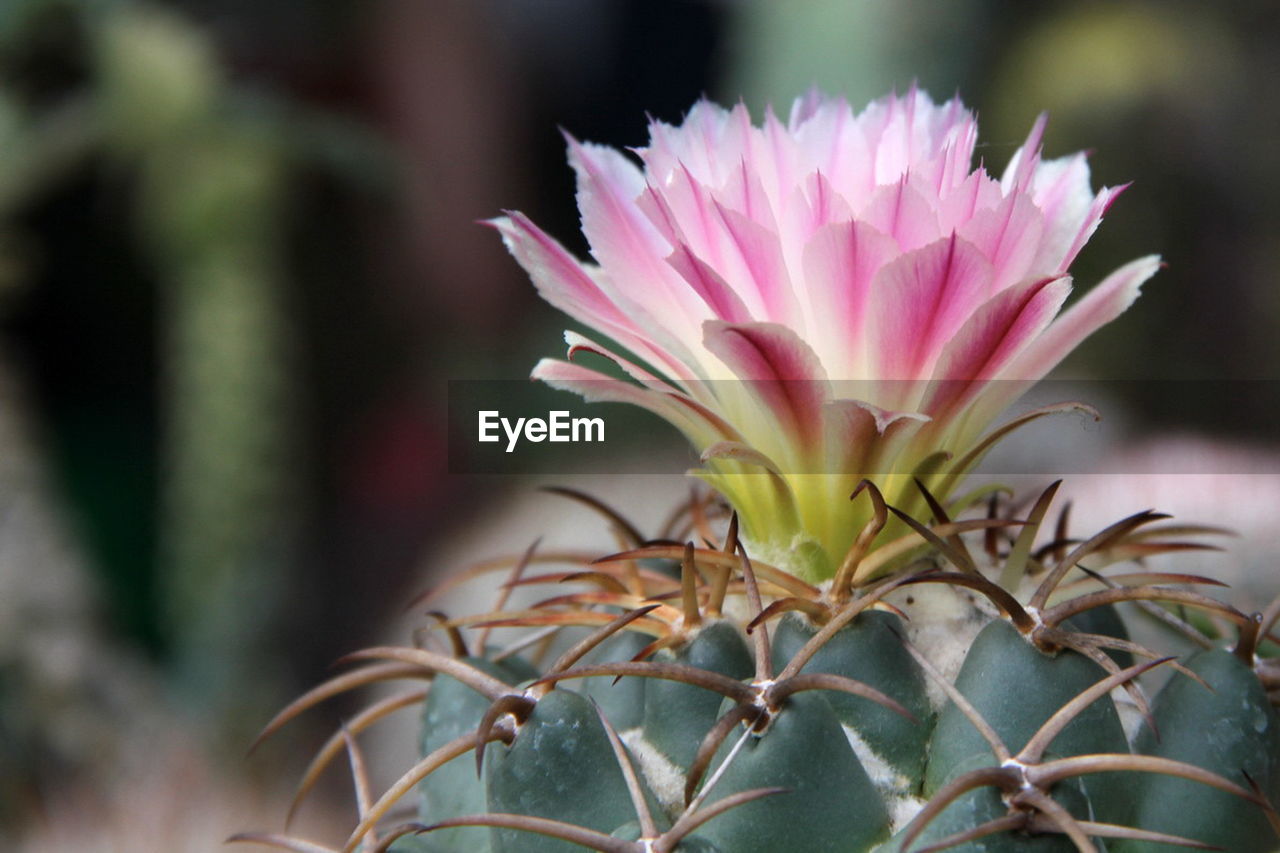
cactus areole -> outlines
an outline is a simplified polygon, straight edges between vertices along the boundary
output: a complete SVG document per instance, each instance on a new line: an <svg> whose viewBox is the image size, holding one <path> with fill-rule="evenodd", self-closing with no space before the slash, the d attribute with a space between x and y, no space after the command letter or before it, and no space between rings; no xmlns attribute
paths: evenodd
<svg viewBox="0 0 1280 853"><path fill-rule="evenodd" d="M1280 681L1271 637L1280 602L1250 614L1212 596L1213 579L1134 564L1167 551L1204 549L1213 532L1147 510L1079 538L1054 502L1058 483L1020 497L998 488L961 491L962 479L999 437L1044 413L1089 407L1066 403L1000 422L1001 412L1085 338L1126 310L1159 263L1153 256L1128 263L1064 308L1073 285L1068 269L1119 190L1092 191L1084 155L1043 159L1041 117L998 179L973 164L977 123L957 99L940 105L916 89L853 112L846 102L812 93L756 127L746 109L697 103L677 128L656 121L637 155L568 140L591 263L575 258L519 212L491 222L546 299L602 338L567 332L568 361L542 360L533 377L593 400L631 402L676 425L701 453L701 487L658 531L640 532L621 511L570 489L550 489L599 513L620 539L615 553L527 551L471 568L457 582L499 577L490 611L454 617L435 611L424 642L352 654L353 669L310 691L269 723L265 735L324 698L380 680L429 682L371 705L324 745L300 786L299 799L345 747L357 782L359 817L343 851L846 853L869 851L1164 851L1184 848L1259 853L1280 849L1280 723L1273 703ZM404 707L422 707L421 752L385 794L370 791L356 738L368 726ZM336 850L286 834L246 833L236 838L304 852ZM412 802L418 816L395 823L387 815ZM516 589L535 597L518 608L507 601ZM1131 640L1135 619L1156 627Z"/></svg>

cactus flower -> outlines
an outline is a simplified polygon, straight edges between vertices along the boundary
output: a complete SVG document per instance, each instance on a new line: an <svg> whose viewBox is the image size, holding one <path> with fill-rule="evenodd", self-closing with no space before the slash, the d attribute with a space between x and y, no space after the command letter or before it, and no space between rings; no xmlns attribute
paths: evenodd
<svg viewBox="0 0 1280 853"><path fill-rule="evenodd" d="M678 127L653 121L648 146L635 152L640 163L618 150L568 139L582 223L595 262L581 261L516 211L492 222L545 300L612 343L566 332L569 360L542 360L532 377L593 400L630 402L655 412L681 430L701 453L700 476L723 494L740 515L743 534L759 555L814 581L831 577L871 510L848 495L864 477L875 481L889 502L905 506L918 498L911 477L920 477L942 501L988 444L994 422L1016 397L1061 361L1079 342L1126 310L1160 262L1153 255L1126 264L1063 310L1073 285L1068 269L1122 187L1092 191L1085 154L1042 158L1043 115L998 179L974 162L977 120L956 98L940 105L914 89L873 102L856 115L845 100L812 94L796 100L785 123L769 111L757 127L743 104L729 110L701 100ZM585 352L611 360L619 369L605 374L574 359Z"/></svg>

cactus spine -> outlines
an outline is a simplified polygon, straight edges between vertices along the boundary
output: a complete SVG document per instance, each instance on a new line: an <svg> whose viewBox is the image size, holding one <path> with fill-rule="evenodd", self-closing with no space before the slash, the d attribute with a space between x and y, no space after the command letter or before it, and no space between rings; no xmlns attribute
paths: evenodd
<svg viewBox="0 0 1280 853"><path fill-rule="evenodd" d="M1134 556L1189 547L1158 513L1139 513L1072 547L1060 529L1051 543L1031 551L1057 484L1022 519L994 510L959 519L925 493L936 511L929 521L904 518L910 531L871 550L892 510L869 483L853 497L876 505L838 582L816 587L747 555L732 522L715 524L715 507L692 501L680 526L584 565L532 576L541 559L532 549L514 563L509 583L551 589L533 608L436 621L448 649L376 647L351 657L361 665L286 708L267 732L338 690L386 679L427 679L429 690L382 702L348 726L347 739L398 706L422 704L422 758L379 800L367 803L344 850L457 851L729 851L1116 850L1132 853L1192 847L1263 853L1280 845L1272 804L1280 788L1280 724L1268 695L1275 665L1259 653L1280 609L1250 616L1195 590L1209 578L1116 570ZM1129 639L1119 610L1173 619L1173 610L1203 614L1196 623L1223 629L1211 637L1179 619L1180 630L1208 648L1181 662ZM558 653L542 642L498 649L484 642L492 626L522 625L536 638L551 628L559 638ZM419 818L384 831L383 817L417 789ZM307 779L341 750L337 735ZM1152 700L1146 685L1162 670L1168 679ZM285 836L243 835L294 850Z"/></svg>

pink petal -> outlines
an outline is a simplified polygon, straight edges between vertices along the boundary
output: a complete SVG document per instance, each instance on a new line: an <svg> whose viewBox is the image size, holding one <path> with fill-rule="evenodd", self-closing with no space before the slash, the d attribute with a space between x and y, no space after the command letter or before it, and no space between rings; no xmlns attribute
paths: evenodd
<svg viewBox="0 0 1280 853"><path fill-rule="evenodd" d="M981 168L971 174L958 186L950 190L941 200L937 209L938 222L941 233L947 234L960 228L981 211L996 207L1004 198L999 184Z"/></svg>
<svg viewBox="0 0 1280 853"><path fill-rule="evenodd" d="M797 437L804 448L815 448L820 437L821 410L827 398L826 376L816 356L806 343L789 327L772 323L731 324L720 321L708 321L704 326L704 344L772 413L785 433Z"/></svg>
<svg viewBox="0 0 1280 853"><path fill-rule="evenodd" d="M636 405L658 414L683 429L681 419L666 395L651 388L642 387L574 363L544 358L536 364L530 375L531 379L544 382L557 389L573 391L588 402L622 402Z"/></svg>
<svg viewBox="0 0 1280 853"><path fill-rule="evenodd" d="M901 179L876 191L869 204L860 214L860 218L880 231L895 238L903 252L909 252L936 240L942 236L934 209L923 194L914 185L914 180L905 174Z"/></svg>
<svg viewBox="0 0 1280 853"><path fill-rule="evenodd" d="M1044 213L1046 220L1052 223L1059 219L1078 220L1093 199L1093 194L1089 186L1090 172L1086 156L1082 151L1068 156L1051 160L1043 160L1037 164L1032 177L1030 191L1034 200Z"/></svg>
<svg viewBox="0 0 1280 853"><path fill-rule="evenodd" d="M990 381L1032 340L1043 332L1057 314L1071 289L1070 280L1064 277L1030 282L1001 291L975 313L943 351L935 371L937 383L924 409L937 419L943 419L947 410L964 405L968 399Z"/></svg>
<svg viewBox="0 0 1280 853"><path fill-rule="evenodd" d="M629 319L600 289L578 260L524 215L513 211L506 216L485 222L498 231L510 252L531 277L541 296L555 307L591 326L599 323L634 329Z"/></svg>
<svg viewBox="0 0 1280 853"><path fill-rule="evenodd" d="M1106 212L1114 200L1130 185L1126 184L1115 188L1103 188L1093 200L1087 213L1084 217L1076 234L1065 254L1059 262L1059 269L1065 271L1070 265L1097 228Z"/></svg>
<svg viewBox="0 0 1280 853"><path fill-rule="evenodd" d="M868 103L856 117L855 121L865 138L869 147L873 149L878 145L891 118L897 108L897 97L892 95Z"/></svg>
<svg viewBox="0 0 1280 853"><path fill-rule="evenodd" d="M660 187L648 186L638 203L676 249L666 259L717 317L743 323L754 315L788 320L794 310L790 283L768 205L754 175L740 176L744 170L736 170L729 181L729 192L712 195L681 164ZM736 210L727 208L720 199L730 194L750 212L754 195L759 215L768 219L767 226Z"/></svg>
<svg viewBox="0 0 1280 853"><path fill-rule="evenodd" d="M731 113L722 107L704 98L695 103L685 117L681 127L685 144L679 158L680 163L690 169L698 181L715 184L721 180L726 163L734 163L733 151L726 151L722 145Z"/></svg>
<svg viewBox="0 0 1280 853"><path fill-rule="evenodd" d="M631 404L652 412L672 424L699 446L723 440L742 441L737 432L714 413L684 395L641 387L576 364L550 359L541 359L531 373L531 378L545 383L554 388L574 392L589 402L614 402Z"/></svg>
<svg viewBox="0 0 1280 853"><path fill-rule="evenodd" d="M821 172L814 172L792 190L781 213L777 229L784 263L799 292L793 304L798 308L801 333L817 348L824 361L843 348L843 344L829 334L830 320L823 312L821 287L808 280L804 271L804 252L816 230L833 221L845 222L854 219L851 208Z"/></svg>
<svg viewBox="0 0 1280 853"><path fill-rule="evenodd" d="M567 329L564 333L564 339L568 348L567 357L571 363L580 352L588 352L607 359L615 364L630 376L646 387L668 390L680 391L681 389L661 377L655 375L642 367L578 333Z"/></svg>
<svg viewBox="0 0 1280 853"><path fill-rule="evenodd" d="M758 174L744 158L728 175L721 188L715 191L712 196L717 203L729 209L737 211L763 227L773 229L776 221L772 203Z"/></svg>
<svg viewBox="0 0 1280 853"><path fill-rule="evenodd" d="M874 188L872 150L847 101L839 99L827 102L813 116L798 126L793 124L796 139L805 162L803 172L810 174L816 172L822 174L838 192L857 200L857 206L861 207Z"/></svg>
<svg viewBox="0 0 1280 853"><path fill-rule="evenodd" d="M823 172L819 171L809 176L798 191L808 210L805 229L803 235L806 240L811 237L814 231L829 223L847 221L853 219L853 212L849 204Z"/></svg>
<svg viewBox="0 0 1280 853"><path fill-rule="evenodd" d="M973 151L976 144L976 122L956 99L928 110L921 133L924 145L913 152L910 172L930 188L931 196L940 198L948 191L963 182L969 174Z"/></svg>
<svg viewBox="0 0 1280 853"><path fill-rule="evenodd" d="M672 248L635 202L646 186L639 170L617 151L599 146L585 145L570 139L570 160L578 176L578 202L585 234L596 258L619 290L643 301L649 313L661 318L670 332L667 338L692 368L698 364L695 355L679 342L696 340L700 322L710 314L701 300L665 261Z"/></svg>
<svg viewBox="0 0 1280 853"><path fill-rule="evenodd" d="M915 102L914 91L904 99L892 98L887 120L875 147L874 172L876 185L883 186L896 182L908 172L912 164Z"/></svg>
<svg viewBox="0 0 1280 853"><path fill-rule="evenodd" d="M1115 271L1051 324L1045 332L1037 337L1018 358L1002 372L1002 378L1037 380L1045 375L1091 334L1123 313L1139 295L1141 286L1159 269L1161 262L1158 256L1151 255L1135 260Z"/></svg>
<svg viewBox="0 0 1280 853"><path fill-rule="evenodd" d="M682 378L689 376L689 370L679 358L673 357L636 324L646 320L661 332L661 327L642 308L627 301L625 312L602 289L586 268L553 239L520 213L512 212L509 216L488 222L500 233L508 249L530 276L541 296L554 306L585 325L599 329L638 355Z"/></svg>
<svg viewBox="0 0 1280 853"><path fill-rule="evenodd" d="M875 139L875 182L880 185L888 185L908 173L927 175L935 182L948 167L938 156L950 145L954 145L954 155L967 163L972 154L972 143L977 140L972 117L956 99L941 105L935 105L927 94L913 86L905 97L887 99L887 115L875 117L874 124L881 127Z"/></svg>
<svg viewBox="0 0 1280 853"><path fill-rule="evenodd" d="M816 85L809 88L804 94L794 99L788 121L788 128L794 134L798 134L802 126L814 120L815 116L830 110L838 104L843 105L845 111L849 110L849 105L842 97L834 102L826 97Z"/></svg>
<svg viewBox="0 0 1280 853"><path fill-rule="evenodd" d="M667 261L681 275L706 303L716 318L735 323L747 323L753 320L750 312L738 295L718 273L695 255L687 246L680 244Z"/></svg>
<svg viewBox="0 0 1280 853"><path fill-rule="evenodd" d="M1040 162L1032 179L1031 196L1044 215L1045 235L1043 244L1035 265L1036 269L1055 272L1065 269L1073 255L1071 251L1083 229L1087 227L1091 233L1105 208L1105 201L1100 207L1090 187L1090 174L1085 154L1076 154L1068 157Z"/></svg>
<svg viewBox="0 0 1280 853"><path fill-rule="evenodd" d="M637 199L636 204L667 242L673 245L679 242L686 242L697 252L705 252L708 246L714 243L709 203L702 185L693 180L687 169L679 166L658 184L650 181Z"/></svg>
<svg viewBox="0 0 1280 853"><path fill-rule="evenodd" d="M885 461L885 450L900 445L931 419L919 413L890 412L859 400L840 399L829 402L823 411L827 461L830 471L855 472L865 475L895 473L878 468L877 460Z"/></svg>
<svg viewBox="0 0 1280 853"><path fill-rule="evenodd" d="M764 228L740 213L717 204L716 209L723 223L728 242L745 268L745 279L734 282L740 291L748 289L757 296L757 300L763 309L763 316L778 322L793 323L798 319L792 286L777 232Z"/></svg>
<svg viewBox="0 0 1280 853"><path fill-rule="evenodd" d="M818 329L823 333L812 336L821 348L822 363L840 371L835 379L860 379L868 376L866 346L868 335L866 317L872 282L876 273L899 252L895 241L862 221L847 221L824 226L816 232L804 249L802 267L807 288L813 300Z"/></svg>
<svg viewBox="0 0 1280 853"><path fill-rule="evenodd" d="M682 248L723 273L729 281L740 281L749 276L742 265L741 257L733 248L707 188L696 181L688 170L681 166L669 175L661 187L650 184L636 202L678 254Z"/></svg>
<svg viewBox="0 0 1280 853"><path fill-rule="evenodd" d="M980 211L958 231L959 235L969 241L987 258L994 268L993 290L997 292L1033 274L1031 266L1038 253L1044 227L1040 211L1025 194L1014 194L1003 199L996 208ZM1050 266L1048 270L1058 271L1056 266ZM1037 266L1036 271L1045 269Z"/></svg>
<svg viewBox="0 0 1280 853"><path fill-rule="evenodd" d="M698 182L718 185L723 178L725 168L737 162L743 146L738 118L718 105L704 99L693 104L680 128L656 121L650 123L650 145L638 152L652 177L660 182L682 167L690 170Z"/></svg>
<svg viewBox="0 0 1280 853"><path fill-rule="evenodd" d="M872 343L871 351L878 377L902 380L927 378L940 352L968 319L975 305L981 304L988 296L992 272L990 263L970 244L954 235L902 256L882 268L874 280L869 330Z"/></svg>
<svg viewBox="0 0 1280 853"><path fill-rule="evenodd" d="M769 157L750 160L753 169L760 174L763 185L775 204L779 204L796 182L799 174L799 151L795 140L770 107L766 109L763 130L763 141Z"/></svg>
<svg viewBox="0 0 1280 853"><path fill-rule="evenodd" d="M1007 195L1017 190L1026 190L1030 185L1033 174L1040 163L1040 152L1048 117L1047 113L1042 112L1038 115L1026 140L1011 158L1001 179L1002 191Z"/></svg>
<svg viewBox="0 0 1280 853"><path fill-rule="evenodd" d="M649 143L646 147L637 149L636 153L642 160L647 175L651 181L664 181L668 175L673 173L680 163L683 145L683 138L678 129L661 121L653 120L649 126Z"/></svg>
<svg viewBox="0 0 1280 853"><path fill-rule="evenodd" d="M950 128L943 156L944 161L938 185L939 195L944 195L963 183L969 177L978 134L977 123L972 114L963 109L958 99L949 103L958 116L950 121Z"/></svg>

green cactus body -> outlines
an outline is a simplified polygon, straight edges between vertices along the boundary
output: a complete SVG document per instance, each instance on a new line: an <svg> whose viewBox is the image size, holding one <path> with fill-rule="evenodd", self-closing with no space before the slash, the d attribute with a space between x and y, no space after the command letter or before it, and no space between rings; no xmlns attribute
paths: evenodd
<svg viewBox="0 0 1280 853"><path fill-rule="evenodd" d="M466 637L455 631L453 655L414 649L372 649L362 657L419 664L434 681L425 703L421 745L430 773L405 775L397 789L419 791L419 819L371 846L366 833L391 806L379 800L346 847L425 853L563 853L584 848L617 853L882 853L942 849L979 853L1082 851L1155 853L1191 843L1253 853L1280 848L1273 802L1280 789L1280 721L1268 695L1276 683L1274 662L1257 655L1280 606L1255 619L1187 588L1180 575L1163 584L1109 585L1072 570L1082 557L1104 558L1137 530L1144 553L1160 549L1160 538L1141 528L1154 518L1144 513L1081 545L1069 556L1035 558L1015 594L998 585L1000 546L991 547L992 565L980 568L962 540L947 542L920 524L917 532L959 571L916 560L863 581L816 589L770 565L753 570L729 531L719 548L647 544L595 564L585 606L559 593L549 618L528 609L458 621L577 625L560 643L531 656L468 656ZM1216 638L1233 649L1202 652L1174 672L1167 657L1131 641L1117 606L1131 600L1161 602L1215 613L1237 633ZM680 577L628 574L641 559L682 560ZM1168 681L1152 702L1138 682L1160 666ZM470 736L486 745L478 775Z"/></svg>
<svg viewBox="0 0 1280 853"><path fill-rule="evenodd" d="M1214 650L1197 654L1186 665L1209 685L1210 690L1185 677L1174 677L1159 694L1153 708L1159 739L1149 729L1140 735L1136 746L1143 752L1196 765L1247 786L1250 779L1275 801L1280 775L1280 722L1253 670L1228 651ZM1277 849L1280 841L1269 826L1263 811L1225 792L1209 789L1185 779L1146 774L1132 781L1137 788L1138 825L1158 828L1238 853L1263 853ZM1168 845L1138 842L1116 843L1117 853L1160 853L1174 848Z"/></svg>
<svg viewBox="0 0 1280 853"><path fill-rule="evenodd" d="M423 706L420 743L422 754L426 755L456 738L475 729L490 703L483 695L447 675L438 675ZM421 811L425 814L464 814L485 811L486 793L471 756L463 755L450 761L422 782L419 788ZM485 853L490 850L488 830L460 826L422 837L419 849L436 853L464 849ZM537 676L525 666L520 672L522 661L517 660L514 667L475 658L467 658L467 663L511 685Z"/></svg>
<svg viewBox="0 0 1280 853"><path fill-rule="evenodd" d="M890 824L886 808L842 731L841 724L825 697L816 693L803 693L790 698L763 734L747 734L740 753L733 758L715 790L715 795L724 796L757 788L780 786L786 791L734 809L704 827L703 834L722 849L752 853L786 850L804 853L866 848L887 836ZM724 760L734 745L726 740L716 763Z"/></svg>
<svg viewBox="0 0 1280 853"><path fill-rule="evenodd" d="M1100 667L1071 650L1049 657L1033 647L1007 623L994 620L978 634L954 683L1011 748L1022 747L1048 718L1069 700L1105 675ZM967 763L985 758L990 761L990 749L972 725L952 703L941 714L931 740L929 763L924 779L924 794L931 795L943 784L955 777ZM1101 697L1077 717L1052 743L1058 755L1129 752L1127 742L1117 711L1109 698ZM1098 817L1109 822L1125 821L1124 798L1114 787L1128 781L1106 774L1086 780L1086 788L1096 795Z"/></svg>
<svg viewBox="0 0 1280 853"><path fill-rule="evenodd" d="M594 707L585 698L569 690L554 690L539 701L531 716L523 722L510 748L495 746L486 758L485 783L490 811L539 816L570 822L609 833L634 817L626 785ZM574 845L513 830L495 829L492 834L493 853L573 853Z"/></svg>
<svg viewBox="0 0 1280 853"><path fill-rule="evenodd" d="M802 672L827 672L868 683L898 699L916 718L912 721L866 698L827 690L801 691L786 699L762 733L735 724L706 769L703 782L724 767L703 807L742 792L774 787L786 790L727 810L669 849L682 851L838 851L898 851L910 825L903 819L952 780L998 764L985 740L953 702L932 708L925 689L925 675L905 651L900 617L874 610L860 616L808 661ZM622 677L613 687L602 675L578 682L564 681L542 699L510 748L491 748L486 778L488 811L544 816L589 825L616 838L641 839L618 767L590 708L574 690L589 680L594 703L614 706L632 725L623 729L629 744L668 757L653 741L680 744L681 773L687 772L706 733L735 703L701 687L655 678ZM1080 710L1048 746L1043 762L1100 754L1148 754L1189 762L1246 785L1241 770L1272 791L1280 779L1280 728L1255 674L1228 652L1212 652L1192 661L1191 668L1218 690L1213 694L1183 674L1175 674L1154 706L1163 739L1157 742L1146 729L1131 747L1112 698L1104 694ZM1049 788L1049 796L1077 820L1184 836L1235 851L1265 851L1277 843L1258 804L1196 782L1152 773L1105 772L1066 779ZM1020 749L1062 706L1107 675L1103 668L1070 649L1050 655L1036 648L1008 622L996 617L974 639L953 684L1012 750ZM995 786L978 786L952 801L911 843L916 849L1009 814L1009 805ZM737 677L752 665L747 646L728 622L716 622L669 658ZM1013 829L987 835L954 848L972 853L1074 850L1072 840L1060 833ZM470 839L464 846L396 847L405 850L567 851L580 846L505 828L467 831L492 833L492 846ZM791 615L777 623L772 645L774 670L779 673L816 630L804 618ZM683 804L677 791L645 796L664 829L677 820ZM1171 845L1098 839L1098 849L1138 853L1176 848ZM478 723L486 702L473 693L471 725ZM1226 739L1204 739L1206 720ZM671 784L659 775L644 782L646 788ZM459 803L451 814L484 811ZM427 810L423 822L451 816ZM629 704L611 703L610 689ZM886 768L899 783L884 785ZM642 780L646 761L634 761ZM626 657L616 650L599 658Z"/></svg>
<svg viewBox="0 0 1280 853"><path fill-rule="evenodd" d="M963 795L945 809L914 842L916 848L927 845L1001 817L1008 811L996 789L987 787L974 790ZM1069 839L1061 835L1006 832L993 835L953 848L968 853L1071 853L1075 848ZM1055 796L1076 818L1090 817L1089 802L1079 782L1073 782L1055 792ZM956 768L958 774L979 769L992 763L989 755L973 757ZM905 834L905 830L877 849L877 853L900 853Z"/></svg>
<svg viewBox="0 0 1280 853"><path fill-rule="evenodd" d="M580 690L583 694L598 704L612 724L620 730L628 730L641 725L646 705L644 700L645 682L639 679L627 679L615 684L613 678L605 676L583 679ZM641 634L627 633L611 638L586 660L590 662L628 661L643 651L648 644L649 638Z"/></svg>
<svg viewBox="0 0 1280 853"><path fill-rule="evenodd" d="M701 737L711 728L719 714L721 699L717 694L697 687L670 681L654 681L646 684L643 728L645 739L675 765L685 769L693 759ZM751 655L737 628L726 622L716 622L705 627L683 648L669 655L663 655L663 659L711 671L737 679L748 678L752 670Z"/></svg>
<svg viewBox="0 0 1280 853"><path fill-rule="evenodd" d="M915 722L861 697L832 693L826 696L841 724L853 730L876 756L883 760L895 775L908 780L919 780L924 769L933 713L929 703L924 674L903 647L895 628L904 631L900 618L888 613L872 611L863 615L824 645L802 671L827 672L859 680L886 692L898 700L916 717ZM779 666L789 661L817 631L799 616L791 615L780 621L773 637L774 659Z"/></svg>

